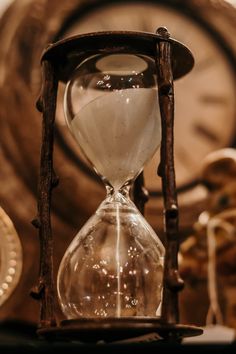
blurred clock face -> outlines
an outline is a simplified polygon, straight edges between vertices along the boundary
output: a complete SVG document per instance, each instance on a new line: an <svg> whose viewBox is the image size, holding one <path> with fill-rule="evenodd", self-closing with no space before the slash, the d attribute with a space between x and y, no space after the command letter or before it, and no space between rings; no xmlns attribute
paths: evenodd
<svg viewBox="0 0 236 354"><path fill-rule="evenodd" d="M153 32L160 26L166 26L169 30L172 37L182 42L189 47L195 57L195 67L191 73L175 82L175 153L176 181L178 187L190 186L197 177L202 159L209 153L217 149L231 145L234 140L236 131L235 86L235 74L229 61L223 50L213 37L197 22L176 10L156 3L141 3L127 2L100 6L87 13L76 22L64 35L65 37L81 33L106 30L137 30ZM160 191L160 181L156 177L156 169L159 159L159 151L145 168L146 182L149 191Z"/></svg>

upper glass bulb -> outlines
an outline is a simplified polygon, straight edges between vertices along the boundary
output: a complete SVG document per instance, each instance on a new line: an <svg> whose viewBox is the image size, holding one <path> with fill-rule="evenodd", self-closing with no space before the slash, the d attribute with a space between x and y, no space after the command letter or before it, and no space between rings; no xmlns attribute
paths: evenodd
<svg viewBox="0 0 236 354"><path fill-rule="evenodd" d="M144 164L151 158L159 146L161 139L161 125L158 100L155 62L151 58L141 55L123 54L99 55L91 57L83 62L76 70L67 86L65 96L65 109L66 119L70 129L84 153L95 169L105 182L117 190L123 185L136 177L143 168Z"/></svg>

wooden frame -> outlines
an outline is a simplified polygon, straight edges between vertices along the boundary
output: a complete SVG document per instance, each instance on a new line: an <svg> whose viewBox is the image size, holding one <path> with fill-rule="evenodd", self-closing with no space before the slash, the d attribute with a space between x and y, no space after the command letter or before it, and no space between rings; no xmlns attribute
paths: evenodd
<svg viewBox="0 0 236 354"><path fill-rule="evenodd" d="M179 242L178 237L178 211L175 181L173 146L174 100L173 77L180 77L192 69L194 59L188 49L181 44L170 38L167 28L160 27L156 34L150 34L138 32L112 32L96 33L78 36L58 42L47 49L42 56L43 80L42 92L37 104L38 108L43 114L42 142L38 202L38 216L32 223L39 229L40 247L40 269L39 284L33 295L41 301L40 333L45 336L61 338L74 337L76 333L83 331L98 330L102 327L103 331L109 328L109 334L113 331L134 330L139 334L151 330L156 330L166 338L179 338L185 335L195 335L201 333L201 330L195 327L178 325L178 291L182 288L183 284L178 274L178 264L177 259ZM158 171L163 183L163 189L166 241L166 251L163 286L164 288L161 320L157 319L143 320L137 319L125 321L122 317L116 321L107 319L104 327L104 321L87 322L77 325L76 321L66 321L66 327L56 326L53 277L53 238L50 218L51 198L52 190L58 183L58 179L55 175L53 168L53 143L57 90L58 80L66 81L83 56L102 50L103 53L118 52L128 52L152 55L156 60L160 108L162 124L161 161ZM135 191L136 201L141 197L141 209L144 203L144 193L141 177L138 187L140 192Z"/></svg>

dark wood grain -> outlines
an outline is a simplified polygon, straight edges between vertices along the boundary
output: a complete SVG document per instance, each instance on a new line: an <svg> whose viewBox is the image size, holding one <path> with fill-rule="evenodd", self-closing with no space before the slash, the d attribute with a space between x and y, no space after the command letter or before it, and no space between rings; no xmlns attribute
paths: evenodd
<svg viewBox="0 0 236 354"><path fill-rule="evenodd" d="M55 308L54 303L55 299L54 288L53 265L53 240L51 222L51 203L52 189L58 185L58 180L53 169L53 154L54 128L58 82L54 72L54 68L49 61L42 61L43 83L42 93L37 103L37 109L43 113L42 130L42 142L41 149L40 170L38 194L38 214L37 218L33 220L33 225L39 229L40 249L40 272L38 285L33 289L31 293L33 297L41 301L40 327L48 327L56 325L55 314Z"/></svg>
<svg viewBox="0 0 236 354"><path fill-rule="evenodd" d="M166 243L166 248L164 269L163 288L162 321L165 323L171 323L175 324L179 322L178 291L183 288L183 283L179 276L178 269L179 232L178 227L178 209L175 180L174 157L174 138L173 134L174 124L174 95L171 52L171 43L167 41L169 34L165 28L159 28L157 33L164 38L157 46L157 60L158 82L159 100L161 116L162 128L161 155L161 161L157 172L162 179L162 187L164 203L164 220Z"/></svg>

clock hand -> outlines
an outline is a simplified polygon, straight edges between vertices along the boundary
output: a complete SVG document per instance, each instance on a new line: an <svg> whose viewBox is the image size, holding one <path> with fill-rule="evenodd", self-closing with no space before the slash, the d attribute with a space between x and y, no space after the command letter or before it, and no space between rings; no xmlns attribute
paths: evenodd
<svg viewBox="0 0 236 354"><path fill-rule="evenodd" d="M200 123L194 125L194 131L199 135L203 137L214 144L218 144L220 141L219 137L213 132L211 131L205 126Z"/></svg>
<svg viewBox="0 0 236 354"><path fill-rule="evenodd" d="M217 95L205 94L203 96L202 94L199 98L200 101L205 104L213 104L226 105L228 104L228 100L227 97Z"/></svg>

